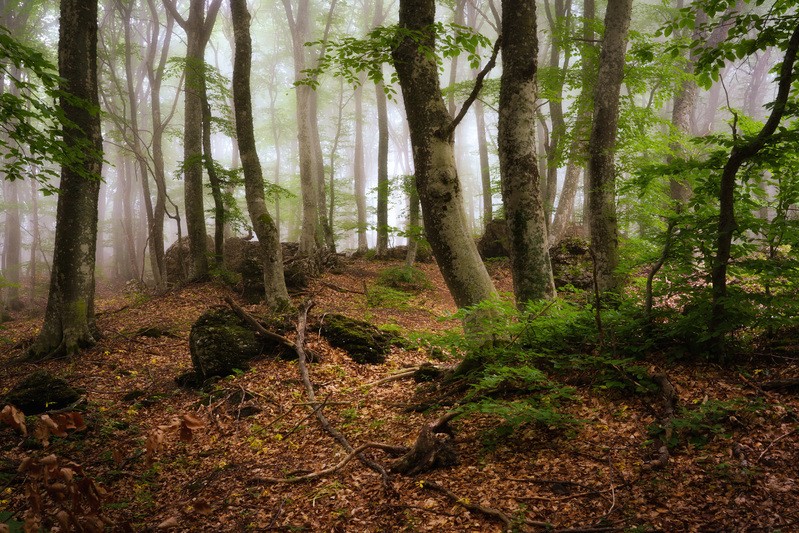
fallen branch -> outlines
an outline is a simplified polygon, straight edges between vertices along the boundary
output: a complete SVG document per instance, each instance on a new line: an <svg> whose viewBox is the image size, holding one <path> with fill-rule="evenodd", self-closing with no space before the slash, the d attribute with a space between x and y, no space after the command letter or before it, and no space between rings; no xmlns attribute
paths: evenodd
<svg viewBox="0 0 799 533"><path fill-rule="evenodd" d="M304 386L308 397L311 402L316 402L316 398L314 390L310 380L306 360L306 354L304 348L305 331L307 323L307 314L314 304L313 300L308 300L303 306L299 315L297 327L297 335L295 343L295 349L298 355L298 364L302 380ZM320 410L317 410L315 415L323 429L335 439L346 451L355 456L368 467L381 475L385 487L390 486L386 470L380 465L374 461L362 455L361 452L355 453L355 449L341 432L331 426L328 420Z"/></svg>
<svg viewBox="0 0 799 533"><path fill-rule="evenodd" d="M755 462L755 464L759 463L765 455L776 443L785 438L796 433L797 433L797 429L793 429L779 437L770 443L763 451Z"/></svg>
<svg viewBox="0 0 799 533"><path fill-rule="evenodd" d="M412 378L418 369L418 367L412 369L397 373L386 377L376 381L365 384L363 387L369 388L391 382L406 379Z"/></svg>
<svg viewBox="0 0 799 533"><path fill-rule="evenodd" d="M678 399L676 390L664 372L653 372L650 377L658 386L663 397L664 409L664 414L661 426L664 431L664 436L660 441L661 445L658 449L658 458L644 465L650 469L658 469L667 466L670 456L668 445L671 439L673 432L673 422L675 409L677 405Z"/></svg>
<svg viewBox="0 0 799 533"><path fill-rule="evenodd" d="M280 344L296 353L299 358L299 353L296 348L295 343L283 336L268 330L256 320L256 319L237 304L227 295L224 300L236 314L238 316L252 327L257 332L261 335Z"/></svg>
<svg viewBox="0 0 799 533"><path fill-rule="evenodd" d="M785 379L781 380L777 380L768 382L760 383L759 386L762 390L769 391L774 390L799 391L799 379Z"/></svg>
<svg viewBox="0 0 799 533"><path fill-rule="evenodd" d="M321 284L338 292L345 293L357 294L362 295L366 294L365 291L354 290L341 287L337 285L327 282L322 281Z"/></svg>
<svg viewBox="0 0 799 533"><path fill-rule="evenodd" d="M307 474L302 476L285 478L256 478L252 481L267 483L283 483L288 484L309 481L329 475L339 471L355 458L360 456L363 451L372 448L376 448L395 453L399 450L397 447L380 443L369 442L355 448L342 460L337 464L329 468Z"/></svg>
<svg viewBox="0 0 799 533"><path fill-rule="evenodd" d="M454 493L448 489L434 482L429 481L425 481L419 484L422 488L431 490L443 494L455 503L473 512L479 513L503 523L506 530L511 530L513 526L513 522L507 514L500 510L493 508L471 503L467 499L459 497ZM525 525L550 529L553 527L551 523L538 521L524 520Z"/></svg>

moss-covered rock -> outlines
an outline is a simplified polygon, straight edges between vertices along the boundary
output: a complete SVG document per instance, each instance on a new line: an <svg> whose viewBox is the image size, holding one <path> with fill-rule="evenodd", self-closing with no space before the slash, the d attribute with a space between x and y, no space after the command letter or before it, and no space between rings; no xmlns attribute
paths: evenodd
<svg viewBox="0 0 799 533"><path fill-rule="evenodd" d="M578 289L589 290L593 287L593 265L590 254L589 244L586 240L576 237L570 237L562 240L550 249L550 255L556 288L560 288L567 285L571 285Z"/></svg>
<svg viewBox="0 0 799 533"><path fill-rule="evenodd" d="M321 328L321 334L326 338L330 345L347 351L353 360L360 364L380 364L384 362L391 346L398 341L394 334L382 331L367 322L354 319L338 314L325 315Z"/></svg>
<svg viewBox="0 0 799 533"><path fill-rule="evenodd" d="M212 376L223 376L232 374L235 369L245 369L249 361L264 354L271 354L276 352L274 344L261 338L231 310L225 307L216 307L205 312L192 326L189 341L192 363L199 378L206 379Z"/></svg>
<svg viewBox="0 0 799 533"><path fill-rule="evenodd" d="M37 370L25 378L13 388L3 399L2 404L11 404L15 406L27 415L35 415L51 410L61 409L77 401L80 397L80 392L63 379L55 376L46 370Z"/></svg>

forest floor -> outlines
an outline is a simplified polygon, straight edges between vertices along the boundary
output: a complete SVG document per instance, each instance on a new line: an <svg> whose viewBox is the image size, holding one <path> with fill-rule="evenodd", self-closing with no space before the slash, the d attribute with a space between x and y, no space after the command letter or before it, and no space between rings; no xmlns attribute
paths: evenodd
<svg viewBox="0 0 799 533"><path fill-rule="evenodd" d="M502 439L489 431L497 422L488 416L471 415L451 422L459 464L412 477L392 475L388 487L378 475L356 459L329 475L301 483L272 483L265 479L318 471L335 465L348 455L313 418L295 360L263 359L254 362L249 370L221 380L202 391L177 387L175 378L191 368L188 339L191 326L201 313L236 293L216 283L189 285L156 297L134 291L99 291L97 320L104 338L77 358L34 365L10 363L41 325L41 318L21 315L3 326L0 353L0 397L35 368L48 369L83 390L87 401L80 406L87 427L37 449L9 426L0 424L0 523L22 521L36 476L15 473L26 457L42 458L54 454L58 463L102 486L100 513L120 530L227 531L503 531L505 517L517 531L582 531L799 531L799 400L795 394L767 392L756 386L758 376L799 377L798 360L773 358L726 368L710 364L662 364L683 406L727 406L715 416L686 422L703 437L675 448L666 467L647 468L653 454L648 427L658 421L649 399L597 389L590 381L576 387L575 397L563 409L583 422L565 431L531 424ZM306 346L323 356L308 368L327 419L356 446L370 441L411 447L421 427L445 413L446 407L419 413L407 408L419 402L418 385L410 379L367 385L432 359L427 350L394 348L383 365L358 365L309 328ZM328 273L295 298L298 305L311 295L316 302L311 319L336 311L408 334L458 328L454 305L434 264L421 265L434 285L396 308L369 307L362 292L388 263L349 259L339 274ZM69 506L52 492L40 494L44 514ZM511 289L507 269L494 265L491 273L501 290ZM169 330L168 336L150 337L135 334L147 325ZM393 460L380 450L370 449L364 455L385 466ZM257 314L257 305L244 307Z"/></svg>

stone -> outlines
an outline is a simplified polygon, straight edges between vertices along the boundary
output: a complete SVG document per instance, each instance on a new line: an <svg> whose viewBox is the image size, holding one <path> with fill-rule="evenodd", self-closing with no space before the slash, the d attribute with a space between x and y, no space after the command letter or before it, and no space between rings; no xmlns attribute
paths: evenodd
<svg viewBox="0 0 799 533"><path fill-rule="evenodd" d="M331 346L345 350L356 363L363 364L382 364L390 350L391 346L397 342L397 337L390 333L382 331L367 322L354 319L338 314L330 314L325 316L321 327L321 334L329 342Z"/></svg>
<svg viewBox="0 0 799 533"><path fill-rule="evenodd" d="M26 415L34 415L43 413L47 411L60 409L66 407L80 399L80 392L63 379L55 376L46 370L37 370L26 377L12 389L3 399L2 404L12 404Z"/></svg>
<svg viewBox="0 0 799 533"><path fill-rule="evenodd" d="M508 257L510 248L510 240L507 223L504 219L495 219L487 223L483 234L477 242L478 251L483 259L487 259L503 257Z"/></svg>
<svg viewBox="0 0 799 533"><path fill-rule="evenodd" d="M247 369L249 361L265 354L278 353L280 351L273 342L261 338L231 310L226 307L216 307L204 312L192 326L189 339L189 345L193 365L198 377L203 380L213 376L223 376L233 374L235 369Z"/></svg>

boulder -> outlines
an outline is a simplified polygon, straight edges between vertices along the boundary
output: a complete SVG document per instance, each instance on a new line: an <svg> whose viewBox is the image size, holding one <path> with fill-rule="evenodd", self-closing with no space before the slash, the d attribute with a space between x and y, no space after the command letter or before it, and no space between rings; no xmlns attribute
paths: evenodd
<svg viewBox="0 0 799 533"><path fill-rule="evenodd" d="M367 322L354 319L338 314L327 314L324 318L320 331L323 337L327 339L331 346L345 350L356 363L363 364L382 364L390 350L391 346L397 342L397 337L390 333L382 331Z"/></svg>
<svg viewBox="0 0 799 533"><path fill-rule="evenodd" d="M172 244L165 252L165 265L168 281L171 283L185 281L191 269L191 263L189 251L189 238L186 236ZM214 251L214 239L210 236L206 236L206 244L209 251Z"/></svg>
<svg viewBox="0 0 799 533"><path fill-rule="evenodd" d="M266 354L278 354L281 350L271 341L261 338L242 320L230 309L221 306L212 308L201 315L191 328L189 344L192 361L197 376L201 381L213 376L223 376L233 374L235 369L246 369L250 360Z"/></svg>
<svg viewBox="0 0 799 533"><path fill-rule="evenodd" d="M593 265L589 249L589 243L585 240L578 237L567 237L549 249L555 283L557 289L566 285L571 285L578 289L589 290L593 288Z"/></svg>
<svg viewBox="0 0 799 533"><path fill-rule="evenodd" d="M504 219L495 219L487 223L483 234L477 242L478 251L483 259L505 257L509 256L510 241L507 223Z"/></svg>
<svg viewBox="0 0 799 533"><path fill-rule="evenodd" d="M264 286L263 267L260 255L259 243L248 238L232 237L225 241L224 258L225 267L240 276L241 293L247 302L256 303L262 299L264 294Z"/></svg>
<svg viewBox="0 0 799 533"><path fill-rule="evenodd" d="M66 407L80 399L80 392L71 386L64 379L57 377L45 370L37 370L26 377L12 389L3 399L2 404L12 404L27 415L33 415L43 413L50 410L56 410Z"/></svg>

